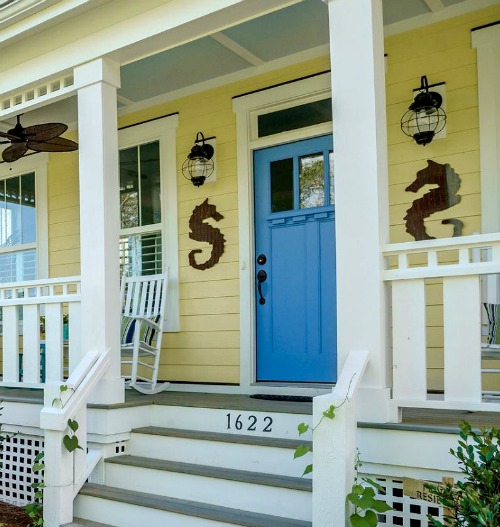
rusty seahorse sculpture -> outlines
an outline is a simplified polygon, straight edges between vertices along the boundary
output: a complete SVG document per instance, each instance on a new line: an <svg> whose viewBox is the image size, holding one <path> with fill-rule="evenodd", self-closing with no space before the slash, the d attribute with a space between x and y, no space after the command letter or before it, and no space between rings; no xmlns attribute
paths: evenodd
<svg viewBox="0 0 500 527"><path fill-rule="evenodd" d="M427 160L428 166L417 172L417 176L414 182L404 190L417 193L424 185L438 185L438 187L432 189L420 198L415 200L404 218L406 221L406 231L410 234L417 240L435 239L427 233L424 220L433 213L445 210L459 203L462 197L457 194L459 190L461 182L460 178L449 164L440 164L431 160ZM453 231L453 236L460 236L463 224L459 219L448 219L441 222L444 224L452 224L454 228Z"/></svg>
<svg viewBox="0 0 500 527"><path fill-rule="evenodd" d="M209 204L207 198L204 202L194 208L193 212L189 220L189 226L191 230L189 237L194 240L202 242L207 242L212 245L211 255L209 259L202 263L196 263L195 255L202 252L202 249L195 249L190 252L188 256L190 266L196 269L205 270L212 267L217 264L224 251L225 239L220 230L203 221L209 218L219 221L224 218L216 209L215 205Z"/></svg>

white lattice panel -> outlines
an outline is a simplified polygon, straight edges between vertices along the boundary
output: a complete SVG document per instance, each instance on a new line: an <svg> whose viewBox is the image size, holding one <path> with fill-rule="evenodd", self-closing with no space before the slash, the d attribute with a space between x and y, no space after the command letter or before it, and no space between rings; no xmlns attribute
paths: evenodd
<svg viewBox="0 0 500 527"><path fill-rule="evenodd" d="M379 498L385 500L394 509L379 515L379 526L424 527L432 526L427 517L428 514L438 519L442 520L442 507L434 503L429 502L408 497L403 494L403 480L395 478L367 475L372 479L382 486L385 490L386 494L384 495L377 492Z"/></svg>
<svg viewBox="0 0 500 527"><path fill-rule="evenodd" d="M33 475L32 470L36 455L43 451L44 445L43 438L34 436L29 436L17 435L6 439L3 443L3 450L1 453L1 460L2 464L0 474L0 500L20 506L35 502L34 491L30 486L33 482L41 481L43 476L38 473Z"/></svg>

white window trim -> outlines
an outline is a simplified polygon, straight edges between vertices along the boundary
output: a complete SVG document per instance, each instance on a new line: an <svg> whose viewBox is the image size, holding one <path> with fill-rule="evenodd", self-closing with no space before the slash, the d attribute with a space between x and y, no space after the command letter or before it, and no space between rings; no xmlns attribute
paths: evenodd
<svg viewBox="0 0 500 527"><path fill-rule="evenodd" d="M256 347L255 334L255 259L254 242L255 236L253 202L253 150L322 135L332 132L332 123L330 122L259 138L257 136L257 115L332 97L329 72L236 98L233 101L233 110L236 115L239 229L240 289L240 388L245 393L257 393L261 388L256 384L255 351ZM287 393L304 394L304 388L287 387ZM265 387L268 392L273 391L273 387ZM274 391L281 393L282 388L278 387Z"/></svg>
<svg viewBox="0 0 500 527"><path fill-rule="evenodd" d="M48 239L48 204L47 181L47 167L49 156L45 153L40 153L35 155L25 156L11 164L7 163L0 164L0 180L35 172L36 209L36 258L36 279L48 278L49 272Z"/></svg>
<svg viewBox="0 0 500 527"><path fill-rule="evenodd" d="M119 130L118 138L120 150L126 148L157 140L159 142L160 160L161 188L162 243L162 261L164 269L169 268L169 278L166 311L166 319L164 323L164 331L175 332L180 331L179 312L179 281L177 189L176 150L176 129L178 125L178 114L165 117Z"/></svg>

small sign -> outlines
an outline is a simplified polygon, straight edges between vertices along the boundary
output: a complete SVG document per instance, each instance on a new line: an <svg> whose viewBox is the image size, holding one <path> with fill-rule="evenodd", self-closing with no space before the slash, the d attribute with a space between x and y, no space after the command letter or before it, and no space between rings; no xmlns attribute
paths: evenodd
<svg viewBox="0 0 500 527"><path fill-rule="evenodd" d="M404 477L403 480L403 493L408 496L412 498L421 500L432 503L439 504L438 496L425 487L425 484L431 484L435 485L436 483Z"/></svg>
<svg viewBox="0 0 500 527"><path fill-rule="evenodd" d="M437 505L441 505L437 495L431 492L426 486L427 484L436 486L443 489L446 484L454 484L453 478L443 476L441 484L434 482L403 477L403 494L415 499L417 499L436 504ZM452 516L452 511L444 507L443 513L448 516Z"/></svg>

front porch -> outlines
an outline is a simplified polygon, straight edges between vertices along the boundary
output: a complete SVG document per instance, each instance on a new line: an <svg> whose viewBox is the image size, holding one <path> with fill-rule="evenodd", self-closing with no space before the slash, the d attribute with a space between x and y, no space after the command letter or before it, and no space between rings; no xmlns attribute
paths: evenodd
<svg viewBox="0 0 500 527"><path fill-rule="evenodd" d="M297 423L311 423L312 403L274 401L251 398L247 395L199 394L171 391L149 397L127 389L124 403L116 405L90 404L88 410L89 448L106 451L106 461L101 461L75 501L75 522L85 526L89 520L122 527L136 524L146 513L160 524L170 518L177 525L201 525L208 519L226 526L236 519L254 527L289 525L304 527L311 525L311 479L300 477L310 458L292 459L296 445L309 444L310 438L298 438ZM394 507L379 525L404 525L411 520L425 526L427 512L439 516L443 512L433 504L403 495L403 476L438 481L445 475L455 477L458 473L447 450L456 445L459 423L465 419L475 427L500 425L499 414L450 410L421 410L410 408L404 410L401 423L378 424L358 422L357 439L363 462L361 474L376 478L388 491L387 500ZM29 467L35 454L46 448L43 437L36 435L36 408L41 409L43 402L42 391L0 387L5 428L18 430L19 415L25 416L20 435L4 443L2 478L3 499L19 503L30 501L31 491L19 476L19 470ZM109 423L114 423L115 436L108 434ZM17 456L17 463L12 463L12 456ZM269 431L262 432L270 422Z"/></svg>

